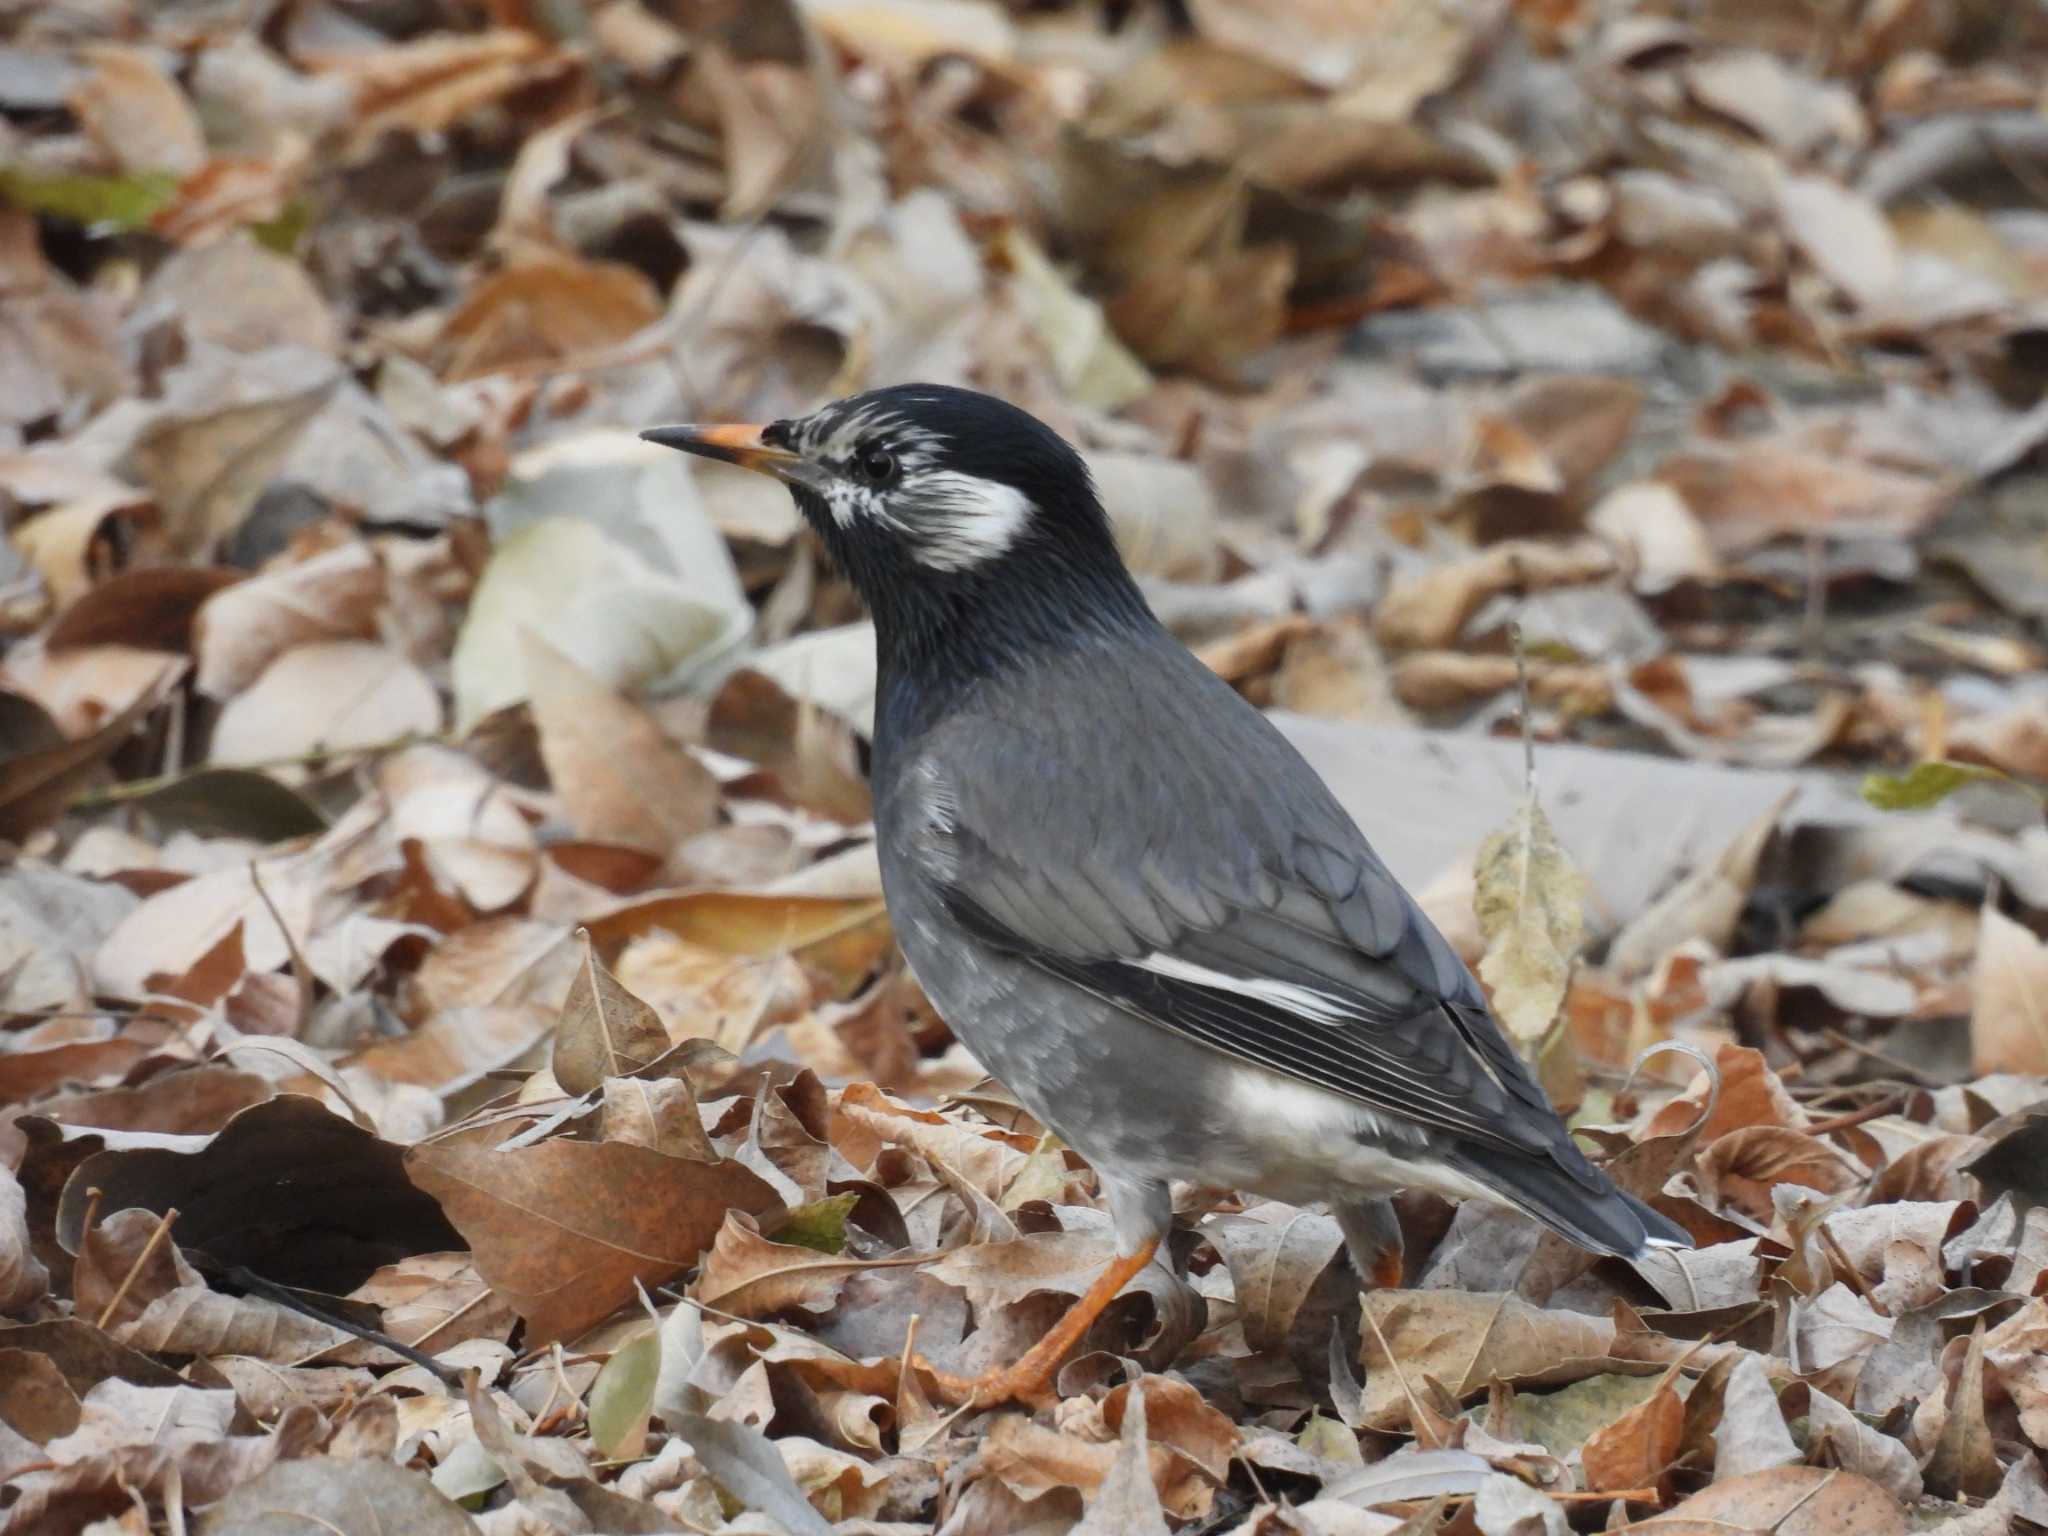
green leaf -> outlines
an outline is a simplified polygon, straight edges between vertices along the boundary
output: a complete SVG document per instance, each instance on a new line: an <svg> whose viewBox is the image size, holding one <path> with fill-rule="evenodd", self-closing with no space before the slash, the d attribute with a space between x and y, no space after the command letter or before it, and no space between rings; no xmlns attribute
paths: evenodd
<svg viewBox="0 0 2048 1536"><path fill-rule="evenodd" d="M277 217L252 224L249 231L260 245L278 254L289 257L295 254L300 243L314 222L312 207L303 199L294 199L286 205Z"/></svg>
<svg viewBox="0 0 2048 1536"><path fill-rule="evenodd" d="M594 1380L589 1395L588 1425L594 1446L608 1459L635 1458L644 1450L645 1437L652 1410L661 1357L660 1335L651 1328L615 1351Z"/></svg>
<svg viewBox="0 0 2048 1536"><path fill-rule="evenodd" d="M148 810L166 831L183 830L202 836L246 837L266 844L323 832L329 824L316 808L296 791L264 773L248 769L207 768L180 775L140 794L106 797Z"/></svg>
<svg viewBox="0 0 2048 1536"><path fill-rule="evenodd" d="M857 1194L848 1193L828 1197L794 1208L786 1221L773 1235L776 1242L802 1247L828 1255L838 1255L845 1247L847 1218L858 1201Z"/></svg>
<svg viewBox="0 0 2048 1536"><path fill-rule="evenodd" d="M30 170L17 167L0 169L0 197L32 212L50 214L88 225L105 225L124 230L142 228L174 198L180 180L176 176L160 172L114 176Z"/></svg>
<svg viewBox="0 0 2048 1536"><path fill-rule="evenodd" d="M2038 795L2036 791L1994 768L1948 760L1931 760L1917 763L1905 775L1869 774L1862 780L1861 793L1867 802L1884 811L1921 810L1936 804L1969 784L1984 782L2007 784Z"/></svg>

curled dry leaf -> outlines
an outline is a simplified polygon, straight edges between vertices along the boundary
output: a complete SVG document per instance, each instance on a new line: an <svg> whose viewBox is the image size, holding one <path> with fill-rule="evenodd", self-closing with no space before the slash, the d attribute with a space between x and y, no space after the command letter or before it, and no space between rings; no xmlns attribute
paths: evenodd
<svg viewBox="0 0 2048 1536"><path fill-rule="evenodd" d="M1217 1216L1205 1224L1203 1230L1222 1253L1228 1267L1247 1342L1259 1350L1284 1348L1297 1316L1325 1271L1334 1263L1342 1262L1345 1240L1334 1217L1268 1203L1250 1214Z"/></svg>

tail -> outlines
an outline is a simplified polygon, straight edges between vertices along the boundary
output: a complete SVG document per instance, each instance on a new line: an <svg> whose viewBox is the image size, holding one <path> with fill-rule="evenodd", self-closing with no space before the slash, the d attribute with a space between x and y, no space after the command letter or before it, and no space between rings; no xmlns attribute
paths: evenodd
<svg viewBox="0 0 2048 1536"><path fill-rule="evenodd" d="M1464 1171L1499 1192L1502 1202L1527 1213L1578 1245L1592 1251L1625 1258L1641 1257L1652 1248L1690 1248L1694 1245L1684 1230L1585 1162L1568 1143L1563 1151L1576 1167L1569 1169L1557 1158L1467 1142L1453 1162Z"/></svg>

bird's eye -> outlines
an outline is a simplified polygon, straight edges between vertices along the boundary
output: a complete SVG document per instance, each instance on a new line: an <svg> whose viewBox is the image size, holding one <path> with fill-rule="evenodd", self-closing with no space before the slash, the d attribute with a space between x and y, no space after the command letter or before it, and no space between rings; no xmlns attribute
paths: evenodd
<svg viewBox="0 0 2048 1536"><path fill-rule="evenodd" d="M870 448L862 451L857 462L859 470L863 477L875 484L885 484L897 475L898 466L894 455L884 449Z"/></svg>

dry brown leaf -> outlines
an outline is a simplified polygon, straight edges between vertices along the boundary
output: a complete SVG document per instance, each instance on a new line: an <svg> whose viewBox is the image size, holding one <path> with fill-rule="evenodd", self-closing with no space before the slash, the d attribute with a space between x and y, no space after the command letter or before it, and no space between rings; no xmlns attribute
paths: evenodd
<svg viewBox="0 0 2048 1536"><path fill-rule="evenodd" d="M1981 911L1975 960L1970 1028L1972 1067L1977 1074L2008 1072L2037 1074L2048 1072L2048 945L2027 928L2002 913L1995 904L1987 903Z"/></svg>
<svg viewBox="0 0 2048 1536"><path fill-rule="evenodd" d="M509 370L594 357L624 342L662 317L660 298L647 278L635 267L563 256L534 256L479 282L446 320L439 339L443 376L457 381Z"/></svg>
<svg viewBox="0 0 2048 1536"><path fill-rule="evenodd" d="M277 657L247 690L228 702L216 726L208 761L221 765L269 764L387 745L438 732L443 724L440 695L423 672L397 652L363 641L336 641L297 646Z"/></svg>
<svg viewBox="0 0 2048 1536"><path fill-rule="evenodd" d="M715 824L719 800L718 781L691 753L666 735L648 711L622 697L529 629L523 635L528 694L551 784L564 803L578 836L595 841L620 844L665 857L687 840Z"/></svg>
<svg viewBox="0 0 2048 1536"><path fill-rule="evenodd" d="M158 659L155 683L105 723L67 741L54 732L22 731L31 742L21 751L21 735L16 736L7 755L0 757L0 837L20 843L38 829L58 819L76 795L89 784L106 758L128 742L138 725L154 709L175 677L175 666Z"/></svg>
<svg viewBox="0 0 2048 1536"><path fill-rule="evenodd" d="M48 1270L32 1249L27 1210L27 1196L13 1170L0 1165L0 1313L20 1313L39 1300L48 1288Z"/></svg>
<svg viewBox="0 0 2048 1536"><path fill-rule="evenodd" d="M1864 463L1846 456L1837 444L1791 434L1730 444L1704 444L1667 458L1656 470L1656 479L1676 490L1707 530L1719 554L1733 556L1778 536L1909 537L1920 532L1947 503L1952 488L1942 482Z"/></svg>
<svg viewBox="0 0 2048 1536"><path fill-rule="evenodd" d="M418 134L435 134L516 89L547 56L541 37L523 28L504 27L469 34L433 33L402 43L314 54L303 61L316 72L345 79L353 88L355 113L351 139L357 148L367 148L385 133L397 128Z"/></svg>
<svg viewBox="0 0 2048 1536"><path fill-rule="evenodd" d="M1848 1472L1802 1467L1782 1467L1717 1481L1669 1511L1637 1524L1635 1528L1659 1536L1850 1536L1903 1536L1907 1528L1901 1509L1880 1486Z"/></svg>
<svg viewBox="0 0 2048 1536"><path fill-rule="evenodd" d="M1363 1299L1368 1319L1362 1330L1360 1364L1366 1377L1360 1412L1367 1427L1395 1429L1407 1424L1411 1406L1402 1381L1417 1389L1425 1377L1436 1379L1461 1403L1483 1392L1492 1380L1532 1386L1559 1385L1604 1372L1630 1369L1610 1356L1616 1330L1608 1321L1574 1313L1539 1309L1513 1294L1452 1291L1373 1291Z"/></svg>
<svg viewBox="0 0 2048 1536"><path fill-rule="evenodd" d="M92 140L122 173L163 172L183 176L199 169L206 157L205 136L195 111L177 86L165 75L151 51L103 42L83 50L92 71L72 91L69 105Z"/></svg>
<svg viewBox="0 0 2048 1536"><path fill-rule="evenodd" d="M1984 1338L1984 1359L2018 1415L2021 1430L2037 1449L2048 1445L2048 1302L2036 1296L2017 1312L1993 1328Z"/></svg>
<svg viewBox="0 0 2048 1536"><path fill-rule="evenodd" d="M297 563L267 570L212 598L200 608L193 626L192 642L197 661L196 686L216 698L230 699L252 685L271 662L294 647L321 641L373 638L377 632L377 609L384 592L384 570L368 545L351 541Z"/></svg>
<svg viewBox="0 0 2048 1536"><path fill-rule="evenodd" d="M505 1151L471 1131L423 1144L407 1153L407 1170L415 1182L438 1200L470 1245L480 1274L526 1321L529 1346L575 1335L633 1297L635 1284L656 1287L680 1274L710 1246L731 1208L758 1215L778 1205L770 1186L738 1164L675 1158L625 1141L594 1144L556 1140Z"/></svg>
<svg viewBox="0 0 2048 1536"><path fill-rule="evenodd" d="M1246 1215L1221 1215L1204 1224L1203 1231L1225 1256L1247 1341L1256 1350L1284 1349L1300 1309L1330 1265L1343 1263L1344 1239L1333 1217L1267 1202Z"/></svg>
<svg viewBox="0 0 2048 1536"><path fill-rule="evenodd" d="M1582 1449L1582 1460L1589 1490L1607 1491L1653 1487L1679 1452L1685 1407L1667 1376L1648 1398L1589 1436Z"/></svg>
<svg viewBox="0 0 2048 1536"><path fill-rule="evenodd" d="M1648 596L1664 592L1683 581L1711 581L1720 573L1719 561L1709 535L1683 499L1671 486L1655 481L1634 481L1607 492L1587 515L1588 530L1618 545L1627 555L1633 590Z"/></svg>
<svg viewBox="0 0 2048 1536"><path fill-rule="evenodd" d="M718 1156L706 1133L695 1093L685 1074L659 1079L608 1077L603 1082L602 1140L628 1142L656 1149L666 1155L711 1162Z"/></svg>
<svg viewBox="0 0 2048 1536"><path fill-rule="evenodd" d="M1719 1047L1714 1056L1718 1088L1705 1072L1697 1074L1683 1095L1665 1104L1643 1130L1644 1137L1671 1137L1693 1128L1701 1145L1708 1144L1728 1132L1748 1126L1773 1125L1802 1130L1809 1120L1758 1050L1729 1044ZM1714 1111L1702 1121L1702 1112L1711 1096Z"/></svg>
<svg viewBox="0 0 2048 1536"><path fill-rule="evenodd" d="M92 588L64 611L45 637L46 648L53 653L99 645L121 645L167 652L186 651L193 643L196 615L208 599L243 580L239 572L204 567L158 566L125 571Z"/></svg>
<svg viewBox="0 0 2048 1536"><path fill-rule="evenodd" d="M846 1279L863 1271L924 1262L925 1254L901 1254L879 1259L848 1258L765 1238L750 1215L733 1210L727 1214L690 1294L697 1300L720 1313L751 1318L797 1309L820 1313L833 1306Z"/></svg>
<svg viewBox="0 0 2048 1536"><path fill-rule="evenodd" d="M1711 865L1702 864L1632 920L1614 939L1608 951L1607 967L1619 980L1632 980L1650 972L1673 948L1696 937L1723 951L1729 947L1739 917L1755 883L1762 856L1796 791L1788 791L1778 804L1743 831Z"/></svg>
<svg viewBox="0 0 2048 1536"><path fill-rule="evenodd" d="M886 911L880 897L847 897L716 890L655 894L637 898L590 918L587 925L595 942L607 952L637 936L661 929L698 948L737 958L788 955L841 996L870 976L891 942Z"/></svg>
<svg viewBox="0 0 2048 1536"><path fill-rule="evenodd" d="M209 1288L175 1243L158 1237L164 1221L152 1210L118 1210L84 1234L73 1278L74 1303L116 1339L141 1349L187 1355L239 1355L287 1366L315 1357L346 1341L350 1335L261 1297L221 1295Z"/></svg>
<svg viewBox="0 0 2048 1536"><path fill-rule="evenodd" d="M669 1050L669 1037L654 1009L623 987L598 960L587 934L583 936L582 955L561 1014L551 1059L554 1078L568 1094L577 1097L598 1089L608 1078L629 1076L645 1070Z"/></svg>
<svg viewBox="0 0 2048 1536"><path fill-rule="evenodd" d="M1491 598L1508 590L1536 591L1603 580L1617 570L1614 552L1595 539L1562 545L1512 539L1411 580L1397 583L1373 610L1374 633L1382 644L1399 650L1447 646L1456 640L1465 623Z"/></svg>
<svg viewBox="0 0 2048 1536"><path fill-rule="evenodd" d="M1170 1530L1155 1482L1150 1459L1151 1443L1147 1418L1148 1381L1142 1379L1128 1386L1121 1408L1120 1446L1081 1522L1073 1528L1073 1536L1169 1536Z"/></svg>
<svg viewBox="0 0 2048 1536"><path fill-rule="evenodd" d="M1968 1338L1964 1359L1951 1388L1941 1432L1922 1470L1928 1486L1939 1495L1987 1498L1997 1493L2006 1475L1994 1447L1985 1404L1985 1327L1981 1317Z"/></svg>
<svg viewBox="0 0 2048 1536"><path fill-rule="evenodd" d="M351 1299L374 1305L382 1310L384 1330L403 1343L435 1351L447 1350L470 1339L504 1340L517 1322L514 1307L485 1284L468 1253L430 1253L414 1255L378 1269L351 1293ZM368 1356L376 1347L366 1343L352 1346L341 1357L354 1359Z"/></svg>

